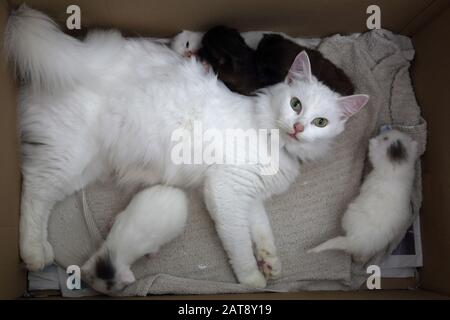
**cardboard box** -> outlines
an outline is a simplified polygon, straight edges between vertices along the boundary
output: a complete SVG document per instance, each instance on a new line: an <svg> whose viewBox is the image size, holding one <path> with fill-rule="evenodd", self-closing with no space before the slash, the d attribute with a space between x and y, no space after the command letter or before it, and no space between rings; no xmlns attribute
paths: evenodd
<svg viewBox="0 0 450 320"><path fill-rule="evenodd" d="M366 32L367 7L374 3L381 8L382 27L412 37L416 50L416 58L412 71L413 80L418 100L424 117L428 123L428 140L427 151L423 159L423 206L421 214L424 264L417 279L396 279L382 282L383 290L348 292L306 292L287 294L270 294L203 296L194 298L306 299L391 298L449 298L450 293L450 149L447 140L450 136L450 40L450 0L341 0L337 1L317 0L249 0L245 1L231 0L167 0L162 2L139 0L124 1L116 0L91 1L85 0L27 0L27 4L50 15L63 24L67 17L66 8L74 3L81 7L83 28L96 27L116 27L131 35L172 36L182 29L203 30L220 22L243 30L269 30L286 32L294 36L324 36L335 33ZM26 291L26 273L20 266L18 239L21 177L19 167L19 139L17 134L16 87L2 52L0 59L0 244L0 298L20 298ZM3 33L9 10L21 4L22 0L0 0L0 42L3 42Z"/></svg>

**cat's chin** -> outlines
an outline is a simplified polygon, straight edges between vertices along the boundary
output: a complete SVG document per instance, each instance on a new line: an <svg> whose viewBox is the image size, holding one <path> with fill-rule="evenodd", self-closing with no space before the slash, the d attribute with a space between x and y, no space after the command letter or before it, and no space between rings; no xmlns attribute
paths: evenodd
<svg viewBox="0 0 450 320"><path fill-rule="evenodd" d="M291 156L296 158L301 156L303 152L302 153L302 149L299 144L301 144L300 143L297 138L293 137L292 137L288 134L286 134L286 136L284 139L284 147L288 154Z"/></svg>
<svg viewBox="0 0 450 320"><path fill-rule="evenodd" d="M319 160L325 157L330 151L331 147L331 143L328 141L305 141L296 137L296 138L287 135L284 146L288 154L293 157L301 159L303 161L312 161Z"/></svg>

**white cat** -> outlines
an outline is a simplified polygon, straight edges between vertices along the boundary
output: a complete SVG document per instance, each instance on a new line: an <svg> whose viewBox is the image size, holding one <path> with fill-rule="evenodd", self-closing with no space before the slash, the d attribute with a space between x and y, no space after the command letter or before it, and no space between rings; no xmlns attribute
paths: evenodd
<svg viewBox="0 0 450 320"><path fill-rule="evenodd" d="M203 66L194 59L184 59L168 47L143 39L123 39L118 32L93 32L82 42L63 34L48 17L39 12L23 6L9 18L6 33L6 42L10 58L15 61L22 76L31 80L31 86L23 87L19 96L23 183L20 234L21 255L29 270L39 270L53 261L53 250L47 239L47 223L53 204L106 174L113 172L118 182L147 185L162 184L186 188L203 187L204 198L238 281L251 287L266 287L266 279L278 276L281 270L269 221L262 202L271 196L286 191L299 174L299 160L317 159L327 154L336 136L343 132L347 120L368 102L368 95L341 97L312 76L309 59L305 52L300 53L294 62L285 82L263 90L256 97L246 97L232 93L211 72L205 73ZM175 144L171 139L172 133L181 127L190 132L194 122L201 122L204 130L213 129L224 131L232 129L279 129L279 171L274 175L261 175L260 166L223 164L207 165L175 164L171 159L171 152ZM194 143L193 149L205 147Z"/></svg>
<svg viewBox="0 0 450 320"><path fill-rule="evenodd" d="M136 194L125 210L116 217L114 224L102 246L81 268L82 274L95 290L105 293L119 291L136 280L130 268L135 261L145 255L157 253L162 245L172 240L182 233L186 223L188 211L186 195L182 190L167 186L157 185L146 189Z"/></svg>
<svg viewBox="0 0 450 320"><path fill-rule="evenodd" d="M410 207L410 198L415 172L414 168L417 157L417 144L410 136L395 130L384 133L370 140L369 157L374 169L366 178L361 188L359 196L352 201L342 219L342 225L345 235L331 239L309 251L317 253L326 250L342 250L353 255L354 261L364 263L377 254L385 250L395 240L402 237L412 222L412 217Z"/></svg>

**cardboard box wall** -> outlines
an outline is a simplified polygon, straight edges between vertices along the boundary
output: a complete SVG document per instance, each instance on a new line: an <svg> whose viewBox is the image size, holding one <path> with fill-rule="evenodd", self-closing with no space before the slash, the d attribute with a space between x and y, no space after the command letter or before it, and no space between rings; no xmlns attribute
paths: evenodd
<svg viewBox="0 0 450 320"><path fill-rule="evenodd" d="M428 149L423 159L423 178L424 200L421 214L424 264L417 279L384 281L381 287L398 289L373 292L343 292L245 295L239 297L264 299L309 298L433 298L450 296L450 60L450 0L338 0L334 1L320 0L196 0L174 0L156 1L134 0L28 0L27 4L47 13L64 25L67 5L76 4L81 7L83 28L94 27L116 27L131 35L171 36L183 29L204 30L215 24L221 23L233 26L242 30L269 30L286 32L294 36L325 36L335 33L366 32L366 7L376 3L381 9L382 27L393 31L411 36L416 48L416 59L412 72L416 94L424 116L428 123ZM20 298L26 290L26 273L20 266L18 234L20 198L19 141L17 136L16 87L2 52L0 59L0 298ZM0 43L3 44L3 32L9 10L25 2L18 0L0 0ZM222 297L239 298L235 294Z"/></svg>

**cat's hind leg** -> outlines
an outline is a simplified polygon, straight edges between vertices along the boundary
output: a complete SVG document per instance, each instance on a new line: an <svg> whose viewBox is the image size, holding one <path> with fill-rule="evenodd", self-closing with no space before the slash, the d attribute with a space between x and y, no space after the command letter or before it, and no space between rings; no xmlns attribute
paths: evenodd
<svg viewBox="0 0 450 320"><path fill-rule="evenodd" d="M251 234L254 245L255 253L259 268L267 279L277 279L281 274L281 263L278 257L273 234L269 219L266 212L262 201L255 201L255 205L251 206L251 210L249 213Z"/></svg>
<svg viewBox="0 0 450 320"><path fill-rule="evenodd" d="M28 270L40 270L52 263L54 256L52 247L48 241L47 227L50 214L54 204L79 189L97 177L91 171L87 176L85 172L92 160L92 154L88 148L82 149L81 141L69 141L64 148L42 143L22 143L22 170L23 176L20 225L20 246L21 256Z"/></svg>

